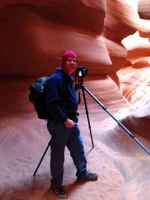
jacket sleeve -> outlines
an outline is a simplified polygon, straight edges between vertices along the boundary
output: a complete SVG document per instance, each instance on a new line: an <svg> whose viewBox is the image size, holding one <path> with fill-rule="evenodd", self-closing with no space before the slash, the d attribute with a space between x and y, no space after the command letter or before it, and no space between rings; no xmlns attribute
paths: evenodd
<svg viewBox="0 0 150 200"><path fill-rule="evenodd" d="M62 81L60 79L56 78L51 78L47 83L45 87L45 93L46 109L47 111L49 116L53 119L57 121L61 121L64 122L68 117L64 110L63 109L61 105L62 97L61 98L62 86Z"/></svg>

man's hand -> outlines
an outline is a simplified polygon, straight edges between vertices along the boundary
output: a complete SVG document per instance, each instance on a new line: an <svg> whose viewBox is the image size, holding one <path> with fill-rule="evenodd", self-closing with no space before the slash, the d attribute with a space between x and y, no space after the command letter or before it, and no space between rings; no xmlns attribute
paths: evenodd
<svg viewBox="0 0 150 200"><path fill-rule="evenodd" d="M74 127L76 123L72 120L68 118L68 120L67 118L65 122L64 123L65 127L68 128L73 128Z"/></svg>

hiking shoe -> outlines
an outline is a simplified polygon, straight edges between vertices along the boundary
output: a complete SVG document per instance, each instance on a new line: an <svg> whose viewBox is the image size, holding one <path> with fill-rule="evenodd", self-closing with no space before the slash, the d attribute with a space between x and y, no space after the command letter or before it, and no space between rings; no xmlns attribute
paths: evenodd
<svg viewBox="0 0 150 200"><path fill-rule="evenodd" d="M58 198L65 199L67 198L67 196L65 192L63 187L61 186L51 185L51 189L52 191Z"/></svg>
<svg viewBox="0 0 150 200"><path fill-rule="evenodd" d="M88 172L87 170L87 172L77 177L77 182L81 182L92 181L97 181L98 177L96 173Z"/></svg>

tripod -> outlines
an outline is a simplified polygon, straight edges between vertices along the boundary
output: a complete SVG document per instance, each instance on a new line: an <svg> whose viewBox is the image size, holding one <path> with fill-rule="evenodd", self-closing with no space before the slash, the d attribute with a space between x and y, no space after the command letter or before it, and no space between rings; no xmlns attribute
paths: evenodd
<svg viewBox="0 0 150 200"><path fill-rule="evenodd" d="M86 113L90 135L92 144L92 148L94 148L93 135L92 137L91 125L89 115L87 104L85 93L86 93L101 107L107 114L111 116L118 125L122 128L129 138L130 138L138 145L149 155L150 155L150 152L140 140L120 121L113 116L111 112L107 109L101 101L94 95L92 93L83 83L83 78L78 80L77 88L79 89L79 92L82 91L83 99ZM37 171L38 170L43 159L47 151L50 146L50 142L49 140L47 147L46 147L44 152L35 170L33 174L33 176L35 176ZM80 92L79 94L79 100L80 98Z"/></svg>

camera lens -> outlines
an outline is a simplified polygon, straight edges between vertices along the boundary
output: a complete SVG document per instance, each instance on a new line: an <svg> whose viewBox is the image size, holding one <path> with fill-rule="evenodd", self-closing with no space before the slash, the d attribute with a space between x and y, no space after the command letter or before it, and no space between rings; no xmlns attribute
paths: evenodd
<svg viewBox="0 0 150 200"><path fill-rule="evenodd" d="M82 78L87 75L88 69L86 67L82 66L81 66L77 68L76 72L76 76L80 78Z"/></svg>

